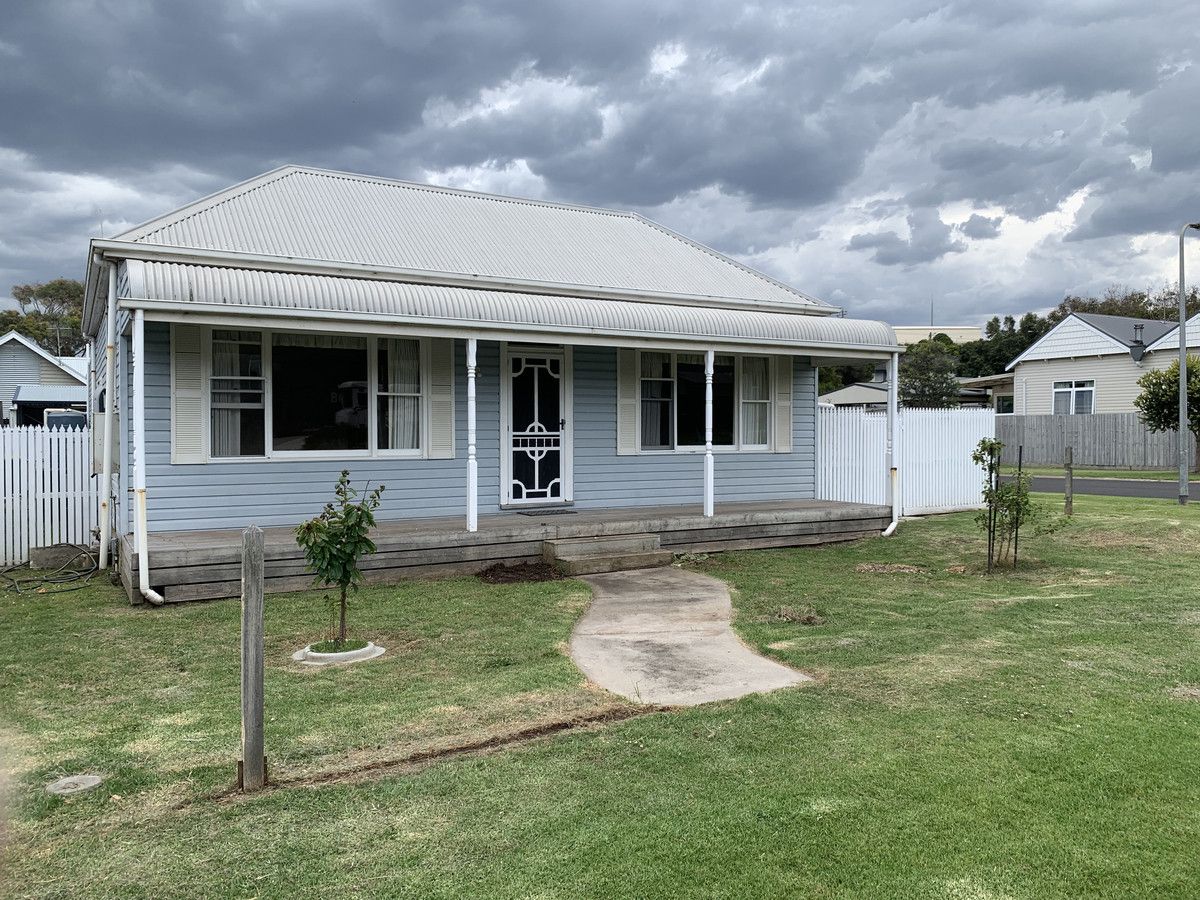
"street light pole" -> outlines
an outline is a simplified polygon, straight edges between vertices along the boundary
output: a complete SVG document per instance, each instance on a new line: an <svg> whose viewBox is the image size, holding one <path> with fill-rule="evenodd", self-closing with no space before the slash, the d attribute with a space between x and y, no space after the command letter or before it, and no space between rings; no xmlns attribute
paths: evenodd
<svg viewBox="0 0 1200 900"><path fill-rule="evenodd" d="M1188 457L1189 437L1187 357L1187 310L1185 284L1184 239L1189 229L1200 230L1200 223L1189 223L1181 229L1179 239L1179 281L1178 285L1179 345L1179 414L1178 437L1179 477L1179 505L1187 505L1189 497L1189 461Z"/></svg>

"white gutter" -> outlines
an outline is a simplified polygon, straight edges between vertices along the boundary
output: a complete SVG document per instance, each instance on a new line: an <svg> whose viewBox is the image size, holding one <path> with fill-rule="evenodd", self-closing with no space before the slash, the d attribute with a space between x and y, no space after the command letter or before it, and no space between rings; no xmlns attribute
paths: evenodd
<svg viewBox="0 0 1200 900"><path fill-rule="evenodd" d="M91 247L107 257L229 268L264 269L268 271L372 279L398 282L586 298L611 299L639 302L754 310L823 317L835 314L836 307L806 303L798 297L797 301L749 300L745 298L642 290L637 291L607 286L500 277L467 273L453 273L403 267L385 266L233 251L177 247L144 243L94 239Z"/></svg>
<svg viewBox="0 0 1200 900"><path fill-rule="evenodd" d="M163 597L151 589L149 579L149 561L146 495L145 436L145 397L144 310L138 309L134 313L133 335L133 438L136 548L138 556L139 593L149 602L155 605L162 605L165 601Z"/></svg>
<svg viewBox="0 0 1200 900"><path fill-rule="evenodd" d="M887 404L887 430L886 451L890 482L890 496L892 509L891 522L881 534L885 537L890 537L896 530L900 519L902 504L899 473L899 443L897 431L898 415L898 378L899 354L893 354L889 364L889 382Z"/></svg>
<svg viewBox="0 0 1200 900"><path fill-rule="evenodd" d="M390 328L409 335L444 336L452 329L459 338L469 336L487 340L529 340L533 335L575 338L577 343L625 347L635 346L706 350L715 343L731 349L743 348L748 351L772 348L771 352L795 355L886 359L899 348L892 345L766 339L758 337L734 337L712 334L683 335L676 333L649 334L645 332L590 326L497 322L480 319L458 319L411 315L383 316L377 313L356 313L334 310L234 306L227 303L121 298L121 308L149 311L153 321L222 324L244 327L258 320L266 328L329 330L380 334ZM286 320L286 326L272 324L272 320Z"/></svg>
<svg viewBox="0 0 1200 900"><path fill-rule="evenodd" d="M111 512L113 461L113 412L117 395L115 389L115 359L117 292L117 269L114 261L108 268L107 318L106 323L104 432L102 438L102 471L100 513L100 541L98 567L102 570L108 568L111 539Z"/></svg>

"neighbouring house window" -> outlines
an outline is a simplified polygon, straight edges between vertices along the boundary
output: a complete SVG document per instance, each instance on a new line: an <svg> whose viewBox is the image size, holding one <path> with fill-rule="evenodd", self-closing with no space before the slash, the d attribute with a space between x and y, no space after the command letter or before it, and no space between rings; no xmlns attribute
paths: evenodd
<svg viewBox="0 0 1200 900"><path fill-rule="evenodd" d="M418 450L421 445L421 382L420 343L415 340L393 339L379 339L377 356L378 386L377 399L378 447L382 450Z"/></svg>
<svg viewBox="0 0 1200 900"><path fill-rule="evenodd" d="M641 449L649 451L703 447L705 443L705 385L704 355L699 353L642 352L639 362ZM718 354L714 359L713 396L713 445L719 447L739 446L739 416L742 447L766 447L770 412L769 360L764 357L746 357L741 360L741 392L739 396L736 357Z"/></svg>
<svg viewBox="0 0 1200 900"><path fill-rule="evenodd" d="M272 451L328 451L367 450L369 413L368 396L369 361L366 339L360 337L286 333L272 335L271 362L272 394Z"/></svg>
<svg viewBox="0 0 1200 900"><path fill-rule="evenodd" d="M264 388L265 384L262 360L262 335L255 331L213 330L212 337L210 392L210 456L217 457L263 456L265 452Z"/></svg>
<svg viewBox="0 0 1200 900"><path fill-rule="evenodd" d="M743 447L766 447L768 443L768 426L771 409L769 375L769 360L765 357L744 357L741 361L741 443Z"/></svg>
<svg viewBox="0 0 1200 900"><path fill-rule="evenodd" d="M1053 391L1053 414L1092 414L1094 405L1094 380L1055 381Z"/></svg>
<svg viewBox="0 0 1200 900"><path fill-rule="evenodd" d="M995 412L998 414L1012 414L1014 411L1014 395L997 395L995 399Z"/></svg>

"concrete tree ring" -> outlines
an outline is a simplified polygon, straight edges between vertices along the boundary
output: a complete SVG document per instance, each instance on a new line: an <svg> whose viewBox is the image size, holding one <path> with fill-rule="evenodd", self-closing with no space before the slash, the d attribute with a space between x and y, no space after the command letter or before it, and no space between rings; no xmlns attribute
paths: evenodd
<svg viewBox="0 0 1200 900"><path fill-rule="evenodd" d="M67 796L92 790L100 785L103 780L101 776L93 774L81 774L62 777L46 785L46 790L53 795Z"/></svg>
<svg viewBox="0 0 1200 900"><path fill-rule="evenodd" d="M345 665L376 658L386 652L386 648L374 644L369 642L366 647L355 650L336 653L319 653L313 650L311 645L296 651L291 658L304 665L314 666Z"/></svg>

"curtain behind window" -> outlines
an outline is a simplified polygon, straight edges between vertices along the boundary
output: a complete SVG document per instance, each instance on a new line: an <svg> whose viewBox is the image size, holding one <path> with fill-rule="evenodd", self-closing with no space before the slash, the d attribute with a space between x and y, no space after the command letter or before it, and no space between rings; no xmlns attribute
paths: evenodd
<svg viewBox="0 0 1200 900"><path fill-rule="evenodd" d="M380 341L379 368L380 415L379 442L381 449L420 449L420 348L419 341L388 339Z"/></svg>

